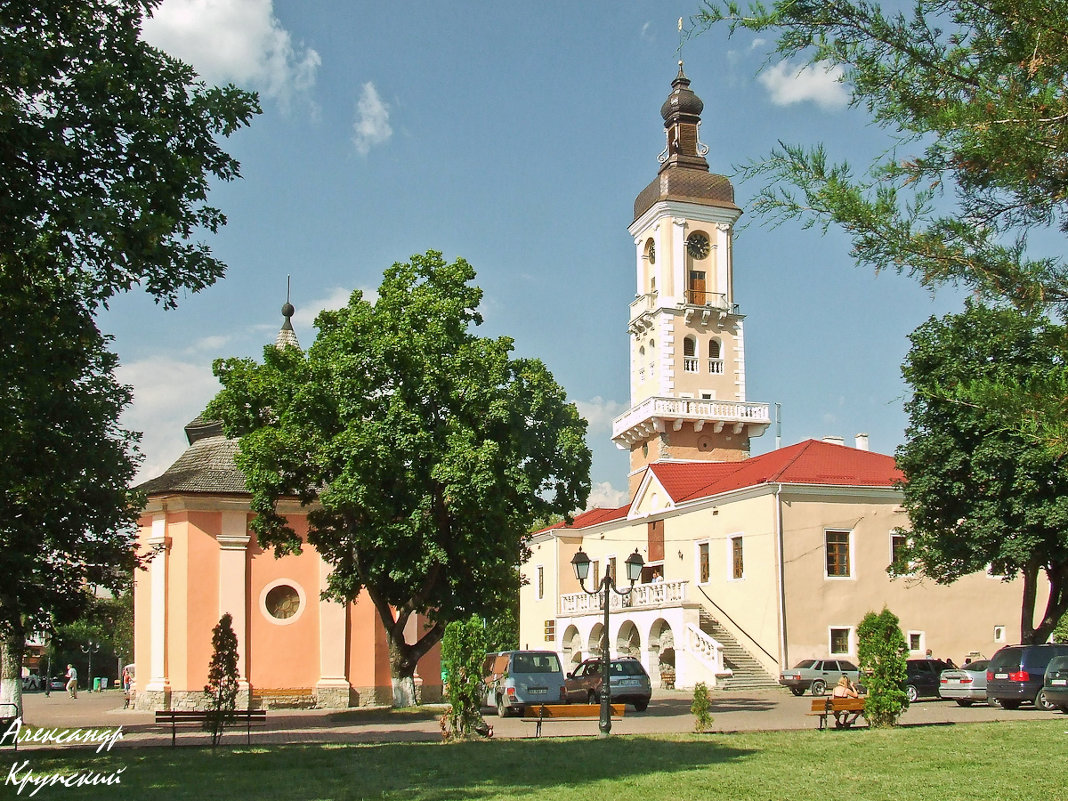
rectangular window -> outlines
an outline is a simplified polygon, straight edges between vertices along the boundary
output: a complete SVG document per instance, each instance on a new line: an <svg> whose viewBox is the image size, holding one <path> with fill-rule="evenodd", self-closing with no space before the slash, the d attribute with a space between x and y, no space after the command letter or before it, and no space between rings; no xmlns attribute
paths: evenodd
<svg viewBox="0 0 1068 801"><path fill-rule="evenodd" d="M1006 640L1006 627L1003 625L995 625L993 635L995 643L1004 643Z"/></svg>
<svg viewBox="0 0 1068 801"><path fill-rule="evenodd" d="M826 551L826 576L831 577L851 577L850 554L850 531L830 531L825 531Z"/></svg>
<svg viewBox="0 0 1068 801"><path fill-rule="evenodd" d="M902 563L904 550L907 544L907 535L899 532L891 532L890 537L891 565Z"/></svg>
<svg viewBox="0 0 1068 801"><path fill-rule="evenodd" d="M744 578L743 538L740 536L730 537L731 563L731 578L736 580Z"/></svg>
<svg viewBox="0 0 1068 801"><path fill-rule="evenodd" d="M549 619L544 621L544 640L547 642L552 642L555 638L555 619Z"/></svg>
<svg viewBox="0 0 1068 801"><path fill-rule="evenodd" d="M606 570L606 575L610 576L614 581L617 575L616 572L616 557L609 557L607 561Z"/></svg>
<svg viewBox="0 0 1068 801"><path fill-rule="evenodd" d="M830 628L829 632L830 648L830 653L835 656L842 655L849 655L851 652L851 628L846 627L842 628Z"/></svg>
<svg viewBox="0 0 1068 801"><path fill-rule="evenodd" d="M599 560L595 560L591 562L590 569L590 576L592 580L591 588L597 588L600 583Z"/></svg>
<svg viewBox="0 0 1068 801"><path fill-rule="evenodd" d="M708 583L710 576L709 547L709 543L705 542L698 545L699 563L699 583Z"/></svg>
<svg viewBox="0 0 1068 801"><path fill-rule="evenodd" d="M537 566L537 599L542 600L544 597L544 566Z"/></svg>
<svg viewBox="0 0 1068 801"><path fill-rule="evenodd" d="M920 653L924 653L924 632L910 631L908 634L908 647L910 652Z"/></svg>

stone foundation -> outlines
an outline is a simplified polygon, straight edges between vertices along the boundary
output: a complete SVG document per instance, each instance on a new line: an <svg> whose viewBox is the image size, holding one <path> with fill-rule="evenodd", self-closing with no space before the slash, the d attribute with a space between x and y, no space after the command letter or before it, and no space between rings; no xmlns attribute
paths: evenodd
<svg viewBox="0 0 1068 801"><path fill-rule="evenodd" d="M250 697L247 685L239 692L236 703L237 709L272 709L295 708L340 709L383 706L388 707L392 705L392 689L388 686L378 687L372 686L366 687L336 686L332 684L310 688L276 689L259 691L253 690ZM167 710L194 710L201 711L207 708L207 695L202 691L167 690L163 691L143 691L135 694L131 704L134 709L144 711ZM438 685L425 686L417 684L417 696L420 703L439 703L442 698L442 688Z"/></svg>

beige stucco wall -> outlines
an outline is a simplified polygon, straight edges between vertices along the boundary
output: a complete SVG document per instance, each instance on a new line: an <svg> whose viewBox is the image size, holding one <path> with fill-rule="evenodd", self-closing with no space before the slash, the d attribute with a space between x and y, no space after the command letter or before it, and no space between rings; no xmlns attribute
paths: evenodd
<svg viewBox="0 0 1068 801"><path fill-rule="evenodd" d="M884 605L899 617L903 633L921 633L921 647L913 654L921 657L927 648L938 658L950 657L959 663L973 650L988 656L1006 643L1020 642L1021 581L1006 583L980 572L945 586L917 577L890 578L886 571L890 558L890 531L909 524L897 497L848 503L838 498L786 493L783 506L785 566L785 588L787 604L787 661L792 664L802 659L829 655L830 627L854 627L849 656L856 657L855 628L867 611L880 611ZM851 578L826 578L824 532L830 528L852 531L851 546ZM994 626L1004 626L1003 642L994 641ZM1044 586L1039 598L1043 604L1048 589Z"/></svg>

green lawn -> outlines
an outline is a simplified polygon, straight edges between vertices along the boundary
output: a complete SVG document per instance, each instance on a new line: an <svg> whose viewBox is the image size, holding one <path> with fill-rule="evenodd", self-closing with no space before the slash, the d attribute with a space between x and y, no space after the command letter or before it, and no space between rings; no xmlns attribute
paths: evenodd
<svg viewBox="0 0 1068 801"><path fill-rule="evenodd" d="M193 747L135 749L118 744L110 754L97 755L86 747L59 752L19 751L17 765L28 759L34 773L97 771L106 774L124 767L120 787L43 787L34 798L103 799L332 799L395 799L399 801L444 801L506 799L569 801L616 799L682 801L703 799L817 801L955 801L968 798L1015 801L1025 797L1051 801L1068 797L1065 758L1068 747L1067 717L1046 721L901 728L896 730L805 731L674 736L553 739L435 744L330 745L207 748ZM16 755L6 748L0 752L0 769L7 778ZM34 788L28 784L19 797L8 784L0 798L27 798Z"/></svg>

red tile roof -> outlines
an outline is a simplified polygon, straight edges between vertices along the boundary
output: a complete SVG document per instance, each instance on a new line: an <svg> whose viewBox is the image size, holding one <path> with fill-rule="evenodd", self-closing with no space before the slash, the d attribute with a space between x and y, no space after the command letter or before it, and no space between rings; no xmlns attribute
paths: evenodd
<svg viewBox="0 0 1068 801"><path fill-rule="evenodd" d="M891 456L822 441L808 440L739 462L653 463L649 468L675 503L721 494L734 490L766 484L796 484L842 486L891 487L904 477ZM536 533L556 529L578 529L597 525L626 517L631 507L627 505L614 509L595 508L576 515L570 527L559 523L545 528Z"/></svg>
<svg viewBox="0 0 1068 801"><path fill-rule="evenodd" d="M551 530L560 529L579 529L619 519L625 518L630 510L630 503L614 509L604 508L596 508L580 513L575 516L571 525L566 525L561 521L533 533L540 533Z"/></svg>
<svg viewBox="0 0 1068 801"><path fill-rule="evenodd" d="M806 441L739 462L723 463L656 463L649 467L672 499L677 502L715 495L738 489L772 483L845 486L891 487L904 477L891 456L815 440Z"/></svg>

